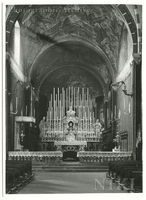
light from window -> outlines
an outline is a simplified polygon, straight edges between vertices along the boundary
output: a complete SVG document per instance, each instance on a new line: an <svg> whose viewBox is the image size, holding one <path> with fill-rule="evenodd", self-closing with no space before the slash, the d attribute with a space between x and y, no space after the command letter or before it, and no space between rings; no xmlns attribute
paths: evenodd
<svg viewBox="0 0 146 200"><path fill-rule="evenodd" d="M20 64L20 27L18 21L16 21L14 31L14 55L15 63L16 61L19 66Z"/></svg>

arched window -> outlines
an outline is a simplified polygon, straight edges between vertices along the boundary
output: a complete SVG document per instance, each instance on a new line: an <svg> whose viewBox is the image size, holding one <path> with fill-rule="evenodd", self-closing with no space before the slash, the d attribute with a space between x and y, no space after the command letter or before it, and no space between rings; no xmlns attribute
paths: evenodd
<svg viewBox="0 0 146 200"><path fill-rule="evenodd" d="M14 59L17 64L20 65L20 26L18 21L16 21L14 29Z"/></svg>

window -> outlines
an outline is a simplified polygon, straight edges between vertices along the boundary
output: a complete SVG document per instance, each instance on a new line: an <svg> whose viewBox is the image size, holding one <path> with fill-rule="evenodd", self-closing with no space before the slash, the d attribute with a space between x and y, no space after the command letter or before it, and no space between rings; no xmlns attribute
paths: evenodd
<svg viewBox="0 0 146 200"><path fill-rule="evenodd" d="M20 26L18 22L19 21L16 21L14 29L14 59L17 64L20 65Z"/></svg>

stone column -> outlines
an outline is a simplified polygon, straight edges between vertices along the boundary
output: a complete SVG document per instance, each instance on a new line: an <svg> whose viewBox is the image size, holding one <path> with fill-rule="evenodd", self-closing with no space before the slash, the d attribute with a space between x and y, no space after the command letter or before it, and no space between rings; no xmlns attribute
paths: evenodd
<svg viewBox="0 0 146 200"><path fill-rule="evenodd" d="M137 53L133 54L132 72L133 76L132 78L133 80L133 159L136 160L136 147L137 131L138 127L136 126L138 126L136 118L137 118L137 103L139 102L136 102L137 98L137 93L136 86L137 78L136 80L137 76L137 68L142 66L140 66L141 64L141 54L139 53L135 54Z"/></svg>
<svg viewBox="0 0 146 200"><path fill-rule="evenodd" d="M38 127L39 125L39 99L40 98L36 97L35 102L35 107L34 105L35 109L35 116L34 116L36 119L36 123Z"/></svg>
<svg viewBox="0 0 146 200"><path fill-rule="evenodd" d="M29 115L32 116L33 116L33 87L31 85L30 92L30 111Z"/></svg>
<svg viewBox="0 0 146 200"><path fill-rule="evenodd" d="M9 85L10 77L10 66L9 57L7 53L6 62L6 80L5 85L6 83L5 87L6 95L5 93L6 101L6 108L5 106L6 112L6 126L5 124L6 130L5 128L6 132L5 135L6 133L6 160L8 157L8 152L10 149L10 138L9 140L10 136L9 138L10 134L10 98L9 91L10 89L9 87L10 83Z"/></svg>
<svg viewBox="0 0 146 200"><path fill-rule="evenodd" d="M106 99L104 102L104 126L106 130L107 128L107 109L108 103Z"/></svg>

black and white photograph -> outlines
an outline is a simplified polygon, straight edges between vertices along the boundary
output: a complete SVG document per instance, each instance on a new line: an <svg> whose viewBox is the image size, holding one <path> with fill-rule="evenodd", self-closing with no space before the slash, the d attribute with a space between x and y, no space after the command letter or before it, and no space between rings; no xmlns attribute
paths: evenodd
<svg viewBox="0 0 146 200"><path fill-rule="evenodd" d="M94 4L54 4L44 3L27 4L12 3L3 5L3 14L5 18L3 24L4 31L3 40L3 51L4 57L3 72L4 100L2 105L3 109L3 159L3 192L7 196L30 194L85 194L116 193L121 195L125 193L143 193L143 123L142 116L143 112L142 95L142 47L143 4L119 4L118 0L115 4L103 4L99 1Z"/></svg>

